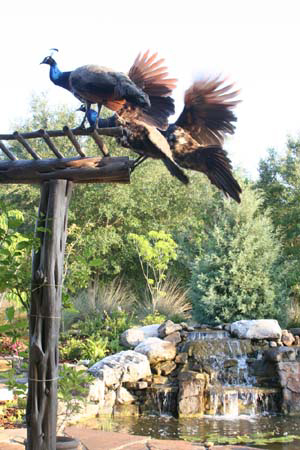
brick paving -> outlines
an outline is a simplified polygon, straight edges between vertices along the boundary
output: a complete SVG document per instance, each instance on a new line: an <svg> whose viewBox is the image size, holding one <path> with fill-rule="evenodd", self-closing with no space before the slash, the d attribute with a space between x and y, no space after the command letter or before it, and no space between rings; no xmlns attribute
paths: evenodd
<svg viewBox="0 0 300 450"><path fill-rule="evenodd" d="M183 441L159 440L144 436L139 436L116 432L107 432L76 426L66 427L65 434L78 439L82 445L82 450L206 450L205 447L196 443L191 443ZM10 429L8 430L0 430L0 450L24 450L24 440L26 437L26 429ZM262 450L243 446L221 446L211 446L208 450Z"/></svg>

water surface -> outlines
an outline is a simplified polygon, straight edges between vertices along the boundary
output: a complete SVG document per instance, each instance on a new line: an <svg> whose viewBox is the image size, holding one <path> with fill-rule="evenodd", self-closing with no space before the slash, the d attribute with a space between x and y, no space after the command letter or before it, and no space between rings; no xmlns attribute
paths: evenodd
<svg viewBox="0 0 300 450"><path fill-rule="evenodd" d="M259 433L275 432L275 436L298 435L299 439L291 443L269 443L265 446L257 445L252 445L258 447L265 448L269 450L298 450L300 449L300 417L273 416L259 417L240 416L234 418L208 417L189 419L179 419L169 416L142 416L118 419L97 419L87 422L86 425L92 428L96 428L106 431L115 431L124 432L135 435L139 435L150 436L157 439L166 439L183 440L189 437L196 437L198 442L214 441L212 435L219 436L234 437L244 435L253 435ZM217 444L217 437L215 440Z"/></svg>

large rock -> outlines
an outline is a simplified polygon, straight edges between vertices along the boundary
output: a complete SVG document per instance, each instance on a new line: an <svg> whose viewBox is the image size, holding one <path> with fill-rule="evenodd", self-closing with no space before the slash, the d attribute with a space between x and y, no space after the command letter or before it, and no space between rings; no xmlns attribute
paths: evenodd
<svg viewBox="0 0 300 450"><path fill-rule="evenodd" d="M160 325L158 329L158 333L159 337L163 338L175 332L180 331L182 330L182 326L179 324L175 324L170 320L168 320L161 325Z"/></svg>
<svg viewBox="0 0 300 450"><path fill-rule="evenodd" d="M146 355L151 365L154 365L162 361L173 360L176 355L176 346L171 342L165 341L158 338L153 337L145 340L136 347L135 348L135 352L142 353L140 354Z"/></svg>
<svg viewBox="0 0 300 450"><path fill-rule="evenodd" d="M100 361L94 364L89 370L91 374L103 380L105 385L109 387L118 387L123 382L134 382L147 377L151 376L151 372L149 362L146 356L140 352L136 352L131 350L127 350L104 358Z"/></svg>
<svg viewBox="0 0 300 450"><path fill-rule="evenodd" d="M256 339L280 339L282 332L277 320L269 319L261 319L257 320L243 320L237 321L231 324L230 331L231 333L239 338Z"/></svg>
<svg viewBox="0 0 300 450"><path fill-rule="evenodd" d="M129 348L131 347L135 347L137 345L145 339L144 334L144 333L141 327L137 328L132 328L125 331L121 334L120 339L122 345Z"/></svg>
<svg viewBox="0 0 300 450"><path fill-rule="evenodd" d="M178 331L175 332L170 334L165 337L164 340L167 341L174 343L175 345L181 342L182 341L180 332Z"/></svg>
<svg viewBox="0 0 300 450"><path fill-rule="evenodd" d="M105 390L105 385L103 381L104 380L96 379L89 385L89 388L88 401L92 402L99 403L102 405L104 404Z"/></svg>
<svg viewBox="0 0 300 450"><path fill-rule="evenodd" d="M284 346L292 346L294 343L295 342L295 338L292 333L287 330L282 330L282 335L281 340Z"/></svg>
<svg viewBox="0 0 300 450"><path fill-rule="evenodd" d="M300 376L300 363L295 361L293 362L278 362L278 370L279 378L282 389L282 393L283 397L282 402L282 410L284 414L293 415L300 415L300 382L299 384Z"/></svg>
<svg viewBox="0 0 300 450"><path fill-rule="evenodd" d="M194 379L187 381L180 381L179 385L178 402L178 411L179 417L198 416L203 416L205 406L204 401L204 388L205 384L202 379Z"/></svg>
<svg viewBox="0 0 300 450"><path fill-rule="evenodd" d="M145 339L152 337L159 337L158 330L161 325L159 324L151 324L153 325L149 325L141 327L142 330L144 334Z"/></svg>
<svg viewBox="0 0 300 450"><path fill-rule="evenodd" d="M116 399L117 403L122 404L130 404L135 402L136 398L135 396L130 393L127 389L121 386L120 386L117 391L116 394Z"/></svg>
<svg viewBox="0 0 300 450"><path fill-rule="evenodd" d="M150 337L158 337L158 330L160 326L159 324L152 324L154 325L150 325L142 327L137 327L129 329L123 332L120 337L121 343L126 347L131 348L136 346L140 343L144 341L146 339Z"/></svg>

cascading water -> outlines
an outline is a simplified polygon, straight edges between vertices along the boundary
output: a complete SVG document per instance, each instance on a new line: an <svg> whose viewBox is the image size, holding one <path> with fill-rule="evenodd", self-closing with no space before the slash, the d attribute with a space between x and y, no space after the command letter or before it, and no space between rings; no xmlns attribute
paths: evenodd
<svg viewBox="0 0 300 450"><path fill-rule="evenodd" d="M178 389L172 386L164 385L156 384L158 385L152 385L148 393L148 408L150 411L158 413L160 416L165 415L176 415L177 409L177 393Z"/></svg>
<svg viewBox="0 0 300 450"><path fill-rule="evenodd" d="M275 388L271 388L259 387L255 376L249 370L249 360L256 361L261 358L261 351L257 350L253 352L252 343L248 340L241 340L230 337L229 333L223 330L202 330L189 333L187 340L187 345L190 353L194 353L195 362L192 368L194 370L201 368L205 371L212 371L215 373L210 372L210 385L206 387L204 414L211 416L237 417L240 415L247 415L252 416L260 414L265 414L277 412L281 393L279 389Z"/></svg>

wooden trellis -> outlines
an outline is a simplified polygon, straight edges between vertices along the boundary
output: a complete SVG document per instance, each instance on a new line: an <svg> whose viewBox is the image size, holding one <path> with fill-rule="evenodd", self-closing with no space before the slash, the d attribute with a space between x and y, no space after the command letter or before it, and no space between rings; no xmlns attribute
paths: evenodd
<svg viewBox="0 0 300 450"><path fill-rule="evenodd" d="M41 184L41 197L35 233L40 243L39 248L34 251L32 266L31 299L29 318L29 363L28 394L26 414L27 430L27 450L56 450L56 442L58 359L58 344L61 310L62 275L66 238L68 207L71 195L73 183L115 182L130 183L130 172L135 163L127 157L110 157L100 135L119 137L123 135L122 127L93 130L71 129L66 126L61 130L47 131L43 130L27 133L0 134L0 148L9 160L0 160L0 184L12 183L23 184ZM94 140L104 156L87 157L76 136L88 136ZM53 141L52 137L68 137L77 154L75 158L65 158ZM41 137L54 155L53 159L42 159L28 141ZM18 160L8 145L9 141L18 141L32 158L27 160Z"/></svg>

